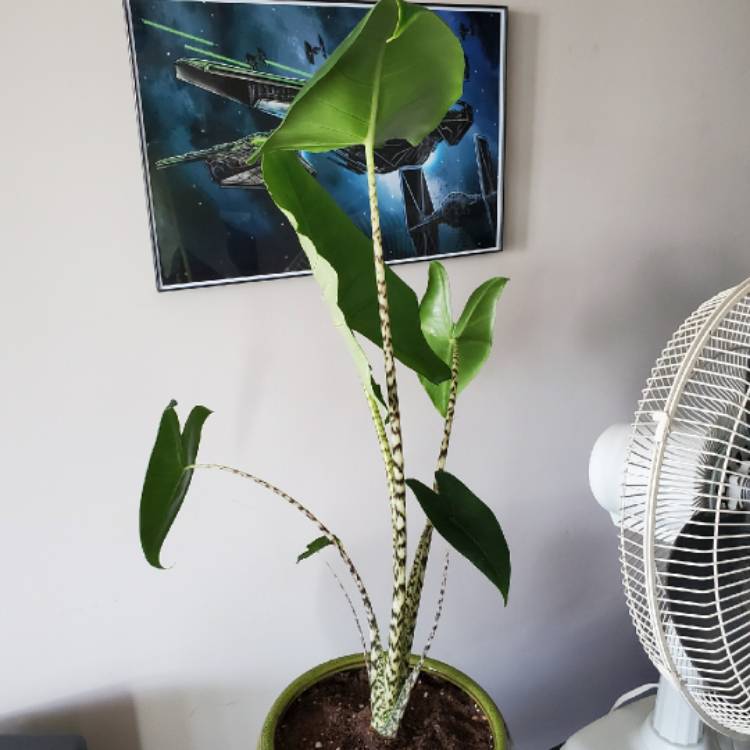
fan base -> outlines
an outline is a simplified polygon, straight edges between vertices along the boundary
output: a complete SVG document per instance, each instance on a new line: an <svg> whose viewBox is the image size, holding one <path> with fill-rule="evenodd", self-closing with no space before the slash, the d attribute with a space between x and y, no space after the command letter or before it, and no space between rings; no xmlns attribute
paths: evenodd
<svg viewBox="0 0 750 750"><path fill-rule="evenodd" d="M666 741L653 730L652 717L655 704L655 696L649 696L616 710L586 727L568 740L561 750L720 750L731 749L734 745L721 743L713 732L706 730L703 739L696 744L679 745Z"/></svg>

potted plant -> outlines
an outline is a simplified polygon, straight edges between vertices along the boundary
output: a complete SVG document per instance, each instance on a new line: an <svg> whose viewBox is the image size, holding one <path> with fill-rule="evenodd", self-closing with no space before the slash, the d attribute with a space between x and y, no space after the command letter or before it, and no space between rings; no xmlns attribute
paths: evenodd
<svg viewBox="0 0 750 750"><path fill-rule="evenodd" d="M507 280L494 277L478 287L454 322L446 271L440 263L430 264L427 288L422 300L385 264L379 220L376 174L377 146L394 137L417 144L433 130L462 93L464 58L459 41L432 11L397 0L380 0L298 94L281 126L259 143L252 161L261 159L264 179L270 195L295 228L335 324L345 340L358 374L384 467L392 524L393 585L389 629L384 641L369 593L340 536L285 491L245 471L218 464L196 463L201 432L210 410L196 405L181 427L173 400L163 412L146 473L140 505L140 538L147 561L159 569L161 548L182 505L196 469L224 470L256 483L300 511L316 526L318 535L299 556L301 561L330 546L337 552L356 586L367 627L359 629L364 653L319 666L289 686L271 710L258 745L263 750L301 748L300 737L320 736L311 747L394 748L504 748L505 736L502 720L492 701L476 684L450 667L427 659L442 608L448 564L446 557L436 619L421 656L413 656L414 634L434 530L485 574L507 601L510 578L510 555L501 527L491 510L462 482L445 470L457 397L479 372L492 346L495 306ZM444 421L434 479L427 484L405 476L396 360L416 374ZM309 172L297 154L361 146L367 169L372 237L361 232ZM428 517L412 560L407 560L407 486ZM341 709L340 726L316 727L315 711L306 710L307 703L325 700ZM382 354L386 389L379 388L358 336L371 340ZM426 689L412 690L421 679Z"/></svg>

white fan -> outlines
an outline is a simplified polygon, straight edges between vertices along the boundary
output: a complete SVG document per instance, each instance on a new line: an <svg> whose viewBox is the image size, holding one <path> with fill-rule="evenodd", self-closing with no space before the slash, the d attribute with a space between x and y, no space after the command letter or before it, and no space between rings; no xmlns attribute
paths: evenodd
<svg viewBox="0 0 750 750"><path fill-rule="evenodd" d="M590 481L594 494L619 526L621 571L628 605L641 644L661 674L657 696L630 703L581 731L568 741L565 750L641 750L750 748L750 417L750 279L704 303L675 333L650 374L632 426L613 426L598 439L591 456Z"/></svg>

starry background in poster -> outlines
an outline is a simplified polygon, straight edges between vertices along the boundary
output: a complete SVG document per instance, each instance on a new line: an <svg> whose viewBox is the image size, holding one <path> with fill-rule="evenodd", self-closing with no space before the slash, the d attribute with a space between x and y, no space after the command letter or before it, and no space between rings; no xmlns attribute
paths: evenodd
<svg viewBox="0 0 750 750"><path fill-rule="evenodd" d="M316 43L319 34L329 50L336 48L366 12L367 8L336 5L312 6L181 0L129 0L151 194L154 226L163 287L190 282L206 282L286 273L301 251L294 232L265 191L221 187L213 181L205 162L192 162L157 171L153 165L161 159L234 141L255 132L270 130L279 124L275 118L176 79L174 61L201 55L185 48L191 41L145 23L143 19L213 41L212 50L241 61L261 47L270 59L311 74L323 61L320 55L312 66L305 55L304 42ZM500 13L453 9L437 11L458 37L461 27L472 29L462 42L470 67L462 98L473 107L474 121L470 130L455 147L442 142L423 167L435 207L451 192L479 193L473 135L480 134L487 138L495 168L499 157L500 79ZM322 184L362 229L369 232L366 178L337 165L327 155L308 155ZM416 254L407 230L398 172L378 176L385 247L389 260L410 259ZM496 248L496 238L488 225L457 228L440 225L439 246L441 254ZM269 72L294 75L268 67Z"/></svg>

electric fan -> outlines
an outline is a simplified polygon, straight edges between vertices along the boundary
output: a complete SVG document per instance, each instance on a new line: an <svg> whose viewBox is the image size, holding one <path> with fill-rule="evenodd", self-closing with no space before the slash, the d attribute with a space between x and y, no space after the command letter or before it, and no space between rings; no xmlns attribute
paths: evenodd
<svg viewBox="0 0 750 750"><path fill-rule="evenodd" d="M582 730L568 741L564 750L641 750L750 748L750 453L750 279L708 300L679 327L653 367L631 426L614 425L601 435L593 449L589 471L592 492L619 525L621 570L628 607L640 641L661 676L657 696L630 703Z"/></svg>

